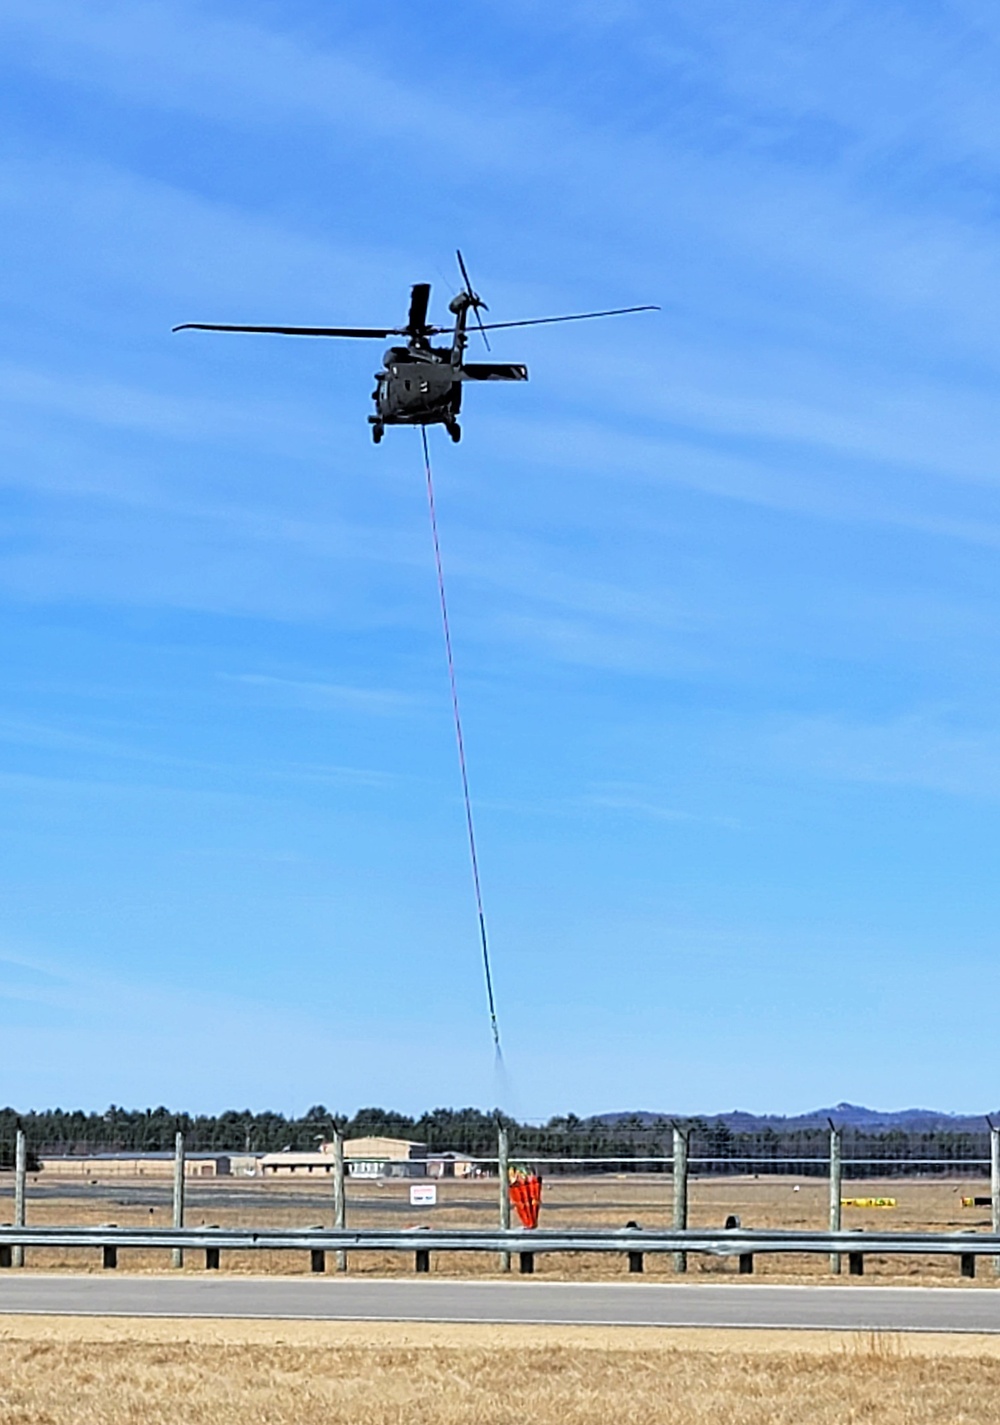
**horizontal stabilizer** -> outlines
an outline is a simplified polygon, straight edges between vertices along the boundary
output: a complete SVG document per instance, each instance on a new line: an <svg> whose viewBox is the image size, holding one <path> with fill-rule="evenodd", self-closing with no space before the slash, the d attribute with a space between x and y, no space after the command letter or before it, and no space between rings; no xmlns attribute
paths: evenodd
<svg viewBox="0 0 1000 1425"><path fill-rule="evenodd" d="M462 364L459 374L460 379L484 381L525 381L529 379L526 365L507 363L479 363L471 362Z"/></svg>

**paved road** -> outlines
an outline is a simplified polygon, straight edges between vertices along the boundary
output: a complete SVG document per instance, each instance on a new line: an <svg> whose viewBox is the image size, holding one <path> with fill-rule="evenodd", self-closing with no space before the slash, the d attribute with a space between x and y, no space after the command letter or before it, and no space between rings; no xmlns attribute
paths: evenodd
<svg viewBox="0 0 1000 1425"><path fill-rule="evenodd" d="M0 1280L0 1313L456 1322L546 1323L907 1330L1000 1333L1000 1290L978 1289L786 1286L719 1284L480 1282L355 1279L323 1279L50 1275L5 1273Z"/></svg>

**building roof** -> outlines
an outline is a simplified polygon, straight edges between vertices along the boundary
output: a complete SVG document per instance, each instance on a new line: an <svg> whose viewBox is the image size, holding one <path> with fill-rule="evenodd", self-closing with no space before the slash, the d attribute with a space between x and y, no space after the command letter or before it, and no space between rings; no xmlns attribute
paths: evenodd
<svg viewBox="0 0 1000 1425"><path fill-rule="evenodd" d="M377 1136L371 1136L344 1141L344 1157L347 1162L389 1162L424 1161L428 1156L427 1145L419 1141ZM261 1161L264 1166L294 1165L299 1166L330 1166L332 1162L332 1143L325 1143L317 1150L295 1150L288 1148L263 1155Z"/></svg>
<svg viewBox="0 0 1000 1425"><path fill-rule="evenodd" d="M175 1156L172 1150L135 1151L103 1152L79 1154L73 1153L49 1153L42 1151L37 1155L44 1161L86 1162L93 1161L158 1161L173 1160ZM233 1150L219 1151L189 1151L185 1153L186 1160L215 1160L237 1156L249 1156L241 1151Z"/></svg>
<svg viewBox="0 0 1000 1425"><path fill-rule="evenodd" d="M314 1165L331 1166L332 1159L330 1154L325 1152L306 1150L301 1151L289 1150L283 1150L262 1155L260 1160L263 1165L279 1164Z"/></svg>
<svg viewBox="0 0 1000 1425"><path fill-rule="evenodd" d="M367 1136L345 1140L344 1147L345 1157L354 1159L369 1156L374 1158L401 1159L423 1156L427 1154L427 1145L423 1142L385 1136Z"/></svg>

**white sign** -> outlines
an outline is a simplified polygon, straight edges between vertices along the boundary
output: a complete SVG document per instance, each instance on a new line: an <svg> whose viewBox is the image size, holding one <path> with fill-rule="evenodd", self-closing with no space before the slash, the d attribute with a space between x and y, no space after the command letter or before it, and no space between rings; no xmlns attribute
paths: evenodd
<svg viewBox="0 0 1000 1425"><path fill-rule="evenodd" d="M437 1204L437 1188L435 1184L412 1184L410 1188L410 1206L432 1206Z"/></svg>

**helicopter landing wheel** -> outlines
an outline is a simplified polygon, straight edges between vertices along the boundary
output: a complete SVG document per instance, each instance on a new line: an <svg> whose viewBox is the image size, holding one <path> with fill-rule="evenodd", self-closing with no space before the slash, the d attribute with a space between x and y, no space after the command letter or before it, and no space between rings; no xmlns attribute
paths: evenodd
<svg viewBox="0 0 1000 1425"><path fill-rule="evenodd" d="M455 444L461 441L461 428L455 420L447 424L446 428L451 439Z"/></svg>
<svg viewBox="0 0 1000 1425"><path fill-rule="evenodd" d="M375 444L381 443L384 433L384 425L380 422L373 422L372 427L372 439Z"/></svg>

